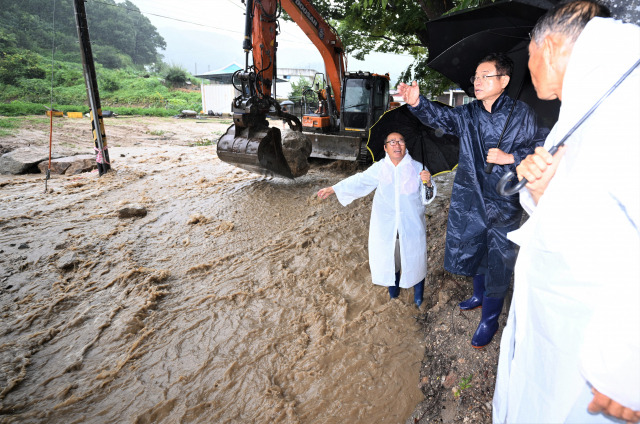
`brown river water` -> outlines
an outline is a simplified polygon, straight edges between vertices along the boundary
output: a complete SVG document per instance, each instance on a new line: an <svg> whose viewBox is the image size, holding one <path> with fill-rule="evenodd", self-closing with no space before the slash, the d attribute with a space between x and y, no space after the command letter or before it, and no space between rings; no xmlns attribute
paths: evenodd
<svg viewBox="0 0 640 424"><path fill-rule="evenodd" d="M349 175L333 163L317 163L306 176L292 181L258 176L219 162L212 146L132 146L110 148L114 171L98 179L96 172L52 178L45 195L43 175L0 176L0 422L65 423L404 423L424 397L417 384L425 346L412 301L412 291L403 290L399 300L389 301L386 288L372 285L367 254L367 240L371 195L343 208L335 198L319 201L316 191ZM120 217L118 212L127 207L143 208L146 216Z"/></svg>

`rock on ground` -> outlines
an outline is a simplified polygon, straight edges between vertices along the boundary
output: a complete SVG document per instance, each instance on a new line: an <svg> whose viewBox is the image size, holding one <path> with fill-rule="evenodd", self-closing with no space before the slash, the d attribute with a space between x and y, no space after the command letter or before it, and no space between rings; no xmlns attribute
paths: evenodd
<svg viewBox="0 0 640 424"><path fill-rule="evenodd" d="M282 131L282 143L283 153L294 177L298 177L306 174L310 167L308 160L312 150L312 145L311 140L302 133L297 131Z"/></svg>
<svg viewBox="0 0 640 424"><path fill-rule="evenodd" d="M28 173L37 170L37 164L44 160L48 159L48 153L44 148L32 147L21 147L4 154L0 158L0 173L5 174L11 174L15 175Z"/></svg>
<svg viewBox="0 0 640 424"><path fill-rule="evenodd" d="M147 211L146 207L142 206L130 206L128 207L124 207L118 210L118 217L122 219L138 217L143 217L147 215Z"/></svg>
<svg viewBox="0 0 640 424"><path fill-rule="evenodd" d="M44 161L48 161L49 155L48 149L44 146L29 146L25 147L20 147L10 151L0 156L0 174L11 174L16 175L34 172L38 173L38 164ZM67 156L73 153L59 150L52 154L52 159Z"/></svg>
<svg viewBox="0 0 640 424"><path fill-rule="evenodd" d="M54 159L51 162L51 174L61 174L72 175L90 171L97 168L95 157L95 155L87 154L89 155L77 155ZM49 164L47 159L38 164L38 168L41 173L45 173Z"/></svg>

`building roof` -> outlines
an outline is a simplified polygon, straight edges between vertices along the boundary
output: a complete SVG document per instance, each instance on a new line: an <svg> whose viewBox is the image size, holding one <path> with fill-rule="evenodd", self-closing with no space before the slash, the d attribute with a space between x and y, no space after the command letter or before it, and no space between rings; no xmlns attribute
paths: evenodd
<svg viewBox="0 0 640 424"><path fill-rule="evenodd" d="M216 70L210 71L200 74L194 76L198 78L206 79L222 83L230 84L232 75L238 70L244 69L241 66L234 62L233 62L222 68Z"/></svg>
<svg viewBox="0 0 640 424"><path fill-rule="evenodd" d="M235 62L233 62L222 68L215 70L196 75L193 77L199 78L206 79L220 83L225 84L231 84L232 77L235 72L244 69ZM286 80L278 78L276 82L285 82Z"/></svg>

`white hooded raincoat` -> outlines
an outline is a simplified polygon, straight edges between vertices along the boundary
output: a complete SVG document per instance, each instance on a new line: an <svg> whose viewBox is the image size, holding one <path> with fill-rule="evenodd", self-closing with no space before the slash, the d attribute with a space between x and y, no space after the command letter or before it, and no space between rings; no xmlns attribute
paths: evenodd
<svg viewBox="0 0 640 424"><path fill-rule="evenodd" d="M555 175L534 210L526 200L528 193L521 192L521 200L532 216L520 230L510 233L509 237L521 246L516 265L514 292L507 324L502 337L493 412L494 423L531 423L604 422L603 415L594 416L587 413L590 385L629 409L640 410L640 69L636 69L600 106L566 142L566 150ZM557 142L640 57L640 27L610 19L596 18L589 22L575 43L563 82L563 98L559 119L544 145L548 149Z"/></svg>
<svg viewBox="0 0 640 424"><path fill-rule="evenodd" d="M388 157L375 163L363 172L352 176L336 184L333 188L340 203L345 206L358 198L365 196L375 190L371 214L368 244L369 260L373 283L382 286L393 286L395 282L395 268L394 255L397 235L399 234L401 266L400 288L410 288L426 277L427 271L427 253L425 208L421 200L421 182L419 174L422 170L422 165L412 159L407 151L400 163L395 167ZM434 191L434 199L436 194L436 186L432 180Z"/></svg>

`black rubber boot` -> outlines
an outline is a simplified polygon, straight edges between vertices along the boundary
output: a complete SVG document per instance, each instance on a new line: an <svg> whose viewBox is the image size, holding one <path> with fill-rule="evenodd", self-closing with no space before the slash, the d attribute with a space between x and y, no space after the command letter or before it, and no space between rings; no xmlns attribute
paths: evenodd
<svg viewBox="0 0 640 424"><path fill-rule="evenodd" d="M418 283L414 286L414 301L417 307L420 307L423 301L423 297L424 287L425 280L424 279Z"/></svg>
<svg viewBox="0 0 640 424"><path fill-rule="evenodd" d="M395 286L390 286L388 287L390 298L391 299L397 298L399 294L400 288L399 290L400 272L396 272L398 273L395 273Z"/></svg>
<svg viewBox="0 0 640 424"><path fill-rule="evenodd" d="M482 313L481 320L473 337L471 343L474 348L481 348L489 344L499 327L498 320L501 313L504 301L504 297L500 298L493 298L485 296L484 295L482 305Z"/></svg>
<svg viewBox="0 0 640 424"><path fill-rule="evenodd" d="M465 311L468 310L472 310L482 306L485 287L485 278L484 274L479 274L473 277L473 295L468 299L464 301L459 303L460 309Z"/></svg>

